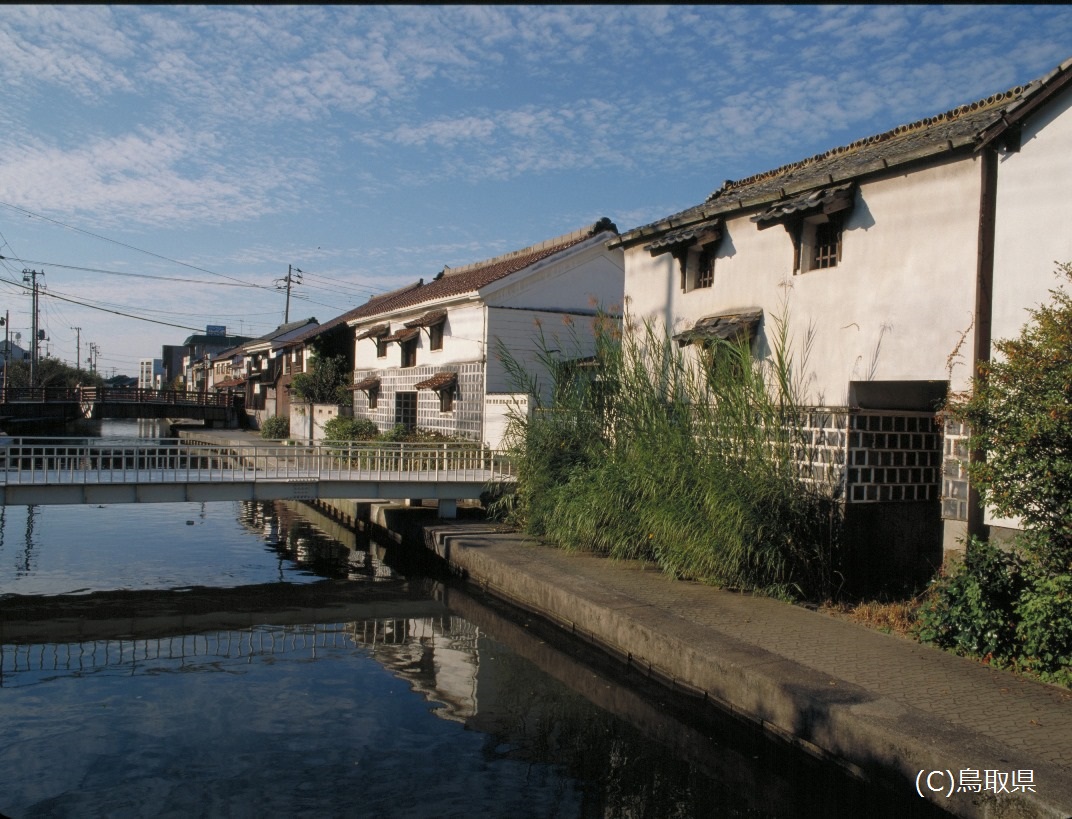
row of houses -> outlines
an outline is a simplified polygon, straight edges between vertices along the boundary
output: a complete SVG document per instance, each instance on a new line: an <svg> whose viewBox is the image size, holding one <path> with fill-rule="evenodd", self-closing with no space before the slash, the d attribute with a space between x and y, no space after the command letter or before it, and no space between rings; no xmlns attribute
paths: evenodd
<svg viewBox="0 0 1072 819"><path fill-rule="evenodd" d="M580 328L572 355L584 356L588 321L601 308L621 313L630 324L655 323L693 351L719 340L747 337L756 357L771 355L775 316L787 315L793 344L808 351L804 381L815 409L815 441L838 452L851 528L894 562L933 560L981 527L1014 527L1016 522L992 519L975 503L965 477L965 429L941 422L935 411L948 392L968 389L975 361L992 357L994 339L1014 336L1055 284L1055 262L1072 261L1072 92L1072 59L1033 82L742 180L727 180L700 204L622 233L606 218L574 232L465 267L451 268L379 297L321 326L311 319L219 352L205 372L204 389L241 390L249 410L260 415L289 413L286 378L308 366L313 340L329 333L353 361L353 414L386 427L401 424L498 444L509 408L523 401L498 352L508 350L514 361L532 362L562 328Z"/></svg>

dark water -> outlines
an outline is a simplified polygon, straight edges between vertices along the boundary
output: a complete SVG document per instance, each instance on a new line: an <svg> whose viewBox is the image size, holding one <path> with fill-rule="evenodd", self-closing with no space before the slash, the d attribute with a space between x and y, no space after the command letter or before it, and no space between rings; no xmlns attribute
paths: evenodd
<svg viewBox="0 0 1072 819"><path fill-rule="evenodd" d="M398 556L294 504L218 503L89 507L8 507L0 513L0 813L11 817L96 816L614 817L931 815L916 797L863 786L840 772L774 743L708 707L676 699L544 625L490 600L470 597L442 579L421 575Z"/></svg>

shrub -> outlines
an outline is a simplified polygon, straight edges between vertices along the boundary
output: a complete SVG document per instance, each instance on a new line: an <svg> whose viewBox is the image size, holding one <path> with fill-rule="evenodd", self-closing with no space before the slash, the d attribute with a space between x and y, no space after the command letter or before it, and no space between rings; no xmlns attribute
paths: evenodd
<svg viewBox="0 0 1072 819"><path fill-rule="evenodd" d="M993 658L1003 663L1018 656L1016 610L1024 584L1021 561L1014 553L1006 552L986 542L974 540L969 543L963 561L933 582L930 596L919 611L918 635L920 639L963 654Z"/></svg>
<svg viewBox="0 0 1072 819"><path fill-rule="evenodd" d="M282 416L272 416L264 421L261 426L261 437L266 439L275 440L280 440L288 438L290 433L289 419Z"/></svg>
<svg viewBox="0 0 1072 819"><path fill-rule="evenodd" d="M1072 686L1072 574L1067 572L1057 575L1048 575L1037 571L1037 566L1027 569L1027 581L1017 606L1017 636L1020 641L1018 664L1046 680L1067 686Z"/></svg>
<svg viewBox="0 0 1072 819"><path fill-rule="evenodd" d="M379 430L376 424L368 419L346 418L337 416L325 423L324 430L326 441L367 441L375 439L379 434Z"/></svg>

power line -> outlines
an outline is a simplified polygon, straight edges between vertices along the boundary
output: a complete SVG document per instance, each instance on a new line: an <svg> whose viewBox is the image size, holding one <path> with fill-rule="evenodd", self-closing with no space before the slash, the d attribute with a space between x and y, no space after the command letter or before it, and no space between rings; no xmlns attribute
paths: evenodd
<svg viewBox="0 0 1072 819"><path fill-rule="evenodd" d="M108 308L98 306L82 301L62 296L53 291L46 291L45 294L52 298L108 313L151 323L159 324L198 332L202 330L203 328L177 324L144 317ZM30 290L30 288L19 285L13 282L9 282L26 290Z"/></svg>
<svg viewBox="0 0 1072 819"><path fill-rule="evenodd" d="M10 203L0 201L0 205L11 209L31 217L38 218L76 232L107 242L175 264L195 270L246 284L239 279L188 263L173 259L169 257L139 248L135 246L79 228Z"/></svg>
<svg viewBox="0 0 1072 819"><path fill-rule="evenodd" d="M189 279L178 277L158 276L147 274L124 272L78 266L67 265L51 262L18 259L21 263L46 265L50 267L127 277L142 278L156 280L216 286L243 287L275 291L273 288L253 283L223 282ZM7 257L0 255L0 260L7 260Z"/></svg>

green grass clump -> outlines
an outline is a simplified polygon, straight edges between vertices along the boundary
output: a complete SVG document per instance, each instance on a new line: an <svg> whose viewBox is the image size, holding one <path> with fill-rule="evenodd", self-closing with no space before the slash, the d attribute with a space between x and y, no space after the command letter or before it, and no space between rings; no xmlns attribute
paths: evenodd
<svg viewBox="0 0 1072 819"><path fill-rule="evenodd" d="M697 356L648 324L621 335L614 323L601 316L595 323L595 356L569 361L545 343L539 361L550 382L547 389L515 359L500 351L519 388L536 398L532 415L513 417L507 440L519 467L519 480L506 514L518 525L565 548L593 550L613 557L651 560L673 575L741 589L760 589L780 595L818 597L830 592L838 518L831 488L806 479L813 453L803 428L807 416L799 400L784 322L776 322L775 347L769 359L755 360L746 339L736 343L717 341Z"/></svg>

